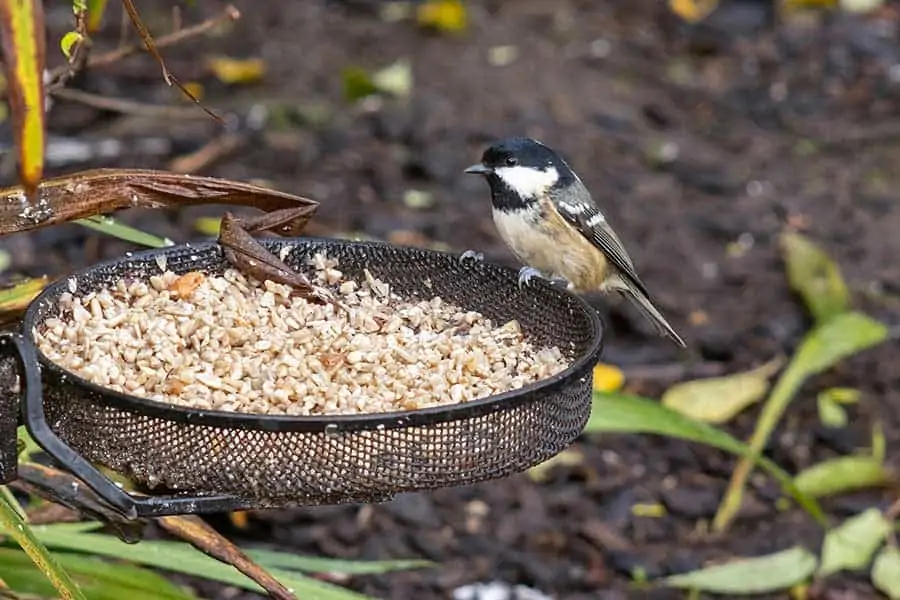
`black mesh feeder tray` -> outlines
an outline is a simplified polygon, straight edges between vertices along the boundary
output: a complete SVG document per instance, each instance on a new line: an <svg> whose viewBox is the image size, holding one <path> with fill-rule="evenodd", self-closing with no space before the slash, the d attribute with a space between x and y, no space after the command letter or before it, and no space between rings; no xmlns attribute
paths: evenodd
<svg viewBox="0 0 900 600"><path fill-rule="evenodd" d="M557 345L569 362L564 371L516 390L458 404L402 412L303 417L197 410L123 394L99 386L51 362L36 346L33 332L49 317L57 316L60 295L73 289L77 297L107 286L123 277L144 279L159 274L162 255L168 270L181 274L196 270L219 275L229 266L218 243L212 242L148 251L95 266L53 283L28 307L22 331L1 337L0 408L0 480L15 478L15 426L22 421L36 442L66 471L82 481L114 509L130 518L290 506L384 501L398 493L474 483L523 471L559 453L581 433L590 414L593 364L599 359L603 332L599 315L584 300L542 279L520 288L515 270L446 253L376 243L300 238L263 238L261 243L298 269L318 251L338 260L345 276L361 281L365 268L403 298L430 299L436 295L466 310L478 311L496 323L517 319L525 338L538 345ZM125 476L138 486L138 491L125 491L99 469L100 465Z"/></svg>

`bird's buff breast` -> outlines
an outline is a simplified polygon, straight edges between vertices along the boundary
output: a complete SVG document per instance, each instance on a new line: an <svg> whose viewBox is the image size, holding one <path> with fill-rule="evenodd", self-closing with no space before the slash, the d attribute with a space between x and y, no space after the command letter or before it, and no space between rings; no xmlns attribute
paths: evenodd
<svg viewBox="0 0 900 600"><path fill-rule="evenodd" d="M493 210L493 218L499 234L521 262L549 276L566 278L577 290L594 290L600 288L606 276L607 262L601 251L556 215L548 216L552 221L545 220L537 211L524 211L519 214Z"/></svg>

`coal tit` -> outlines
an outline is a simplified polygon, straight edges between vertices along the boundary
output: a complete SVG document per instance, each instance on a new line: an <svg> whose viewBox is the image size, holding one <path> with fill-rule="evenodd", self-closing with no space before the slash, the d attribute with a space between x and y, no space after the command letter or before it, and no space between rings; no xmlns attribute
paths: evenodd
<svg viewBox="0 0 900 600"><path fill-rule="evenodd" d="M653 323L660 335L667 336L684 348L685 343L651 302L648 291L637 275L630 256L580 179L560 156L548 147L530 138L516 137L496 142L484 151L481 162L466 169L466 173L485 176L490 188L494 222L502 239L525 266L519 271L519 282L524 285L535 276L566 280L569 289L580 292L598 290L602 292L615 291L624 295Z"/></svg>

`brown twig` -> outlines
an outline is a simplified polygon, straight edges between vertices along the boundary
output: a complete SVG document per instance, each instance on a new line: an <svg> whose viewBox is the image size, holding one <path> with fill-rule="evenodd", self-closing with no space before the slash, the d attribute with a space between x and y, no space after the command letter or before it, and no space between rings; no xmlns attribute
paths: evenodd
<svg viewBox="0 0 900 600"><path fill-rule="evenodd" d="M148 104L126 99L107 97L69 88L56 89L53 95L58 98L72 101L103 110L124 114L171 119L180 119L191 120L203 117L191 108Z"/></svg>
<svg viewBox="0 0 900 600"><path fill-rule="evenodd" d="M228 5L220 14L196 25L172 32L157 39L153 42L156 50L165 48L204 34L222 23L237 21L241 16L239 11L234 6ZM95 68L109 65L142 51L146 47L141 44L124 45L111 51L100 54L92 55L88 57L84 66L88 68ZM51 74L51 87L55 90L57 80L67 74L70 68L68 64L53 70Z"/></svg>
<svg viewBox="0 0 900 600"><path fill-rule="evenodd" d="M189 174L198 172L226 156L234 152L246 142L246 136L228 132L215 137L202 147L194 152L173 159L168 166L168 170L175 172Z"/></svg>

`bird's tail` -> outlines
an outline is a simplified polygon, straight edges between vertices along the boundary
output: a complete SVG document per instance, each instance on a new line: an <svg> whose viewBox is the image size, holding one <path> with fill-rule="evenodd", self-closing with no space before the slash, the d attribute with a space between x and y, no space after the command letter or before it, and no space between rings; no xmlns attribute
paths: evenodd
<svg viewBox="0 0 900 600"><path fill-rule="evenodd" d="M671 326L649 299L641 290L637 289L629 282L618 276L614 276L615 280L610 287L623 294L654 326L660 335L670 338L677 344L683 348L686 346L685 342Z"/></svg>

